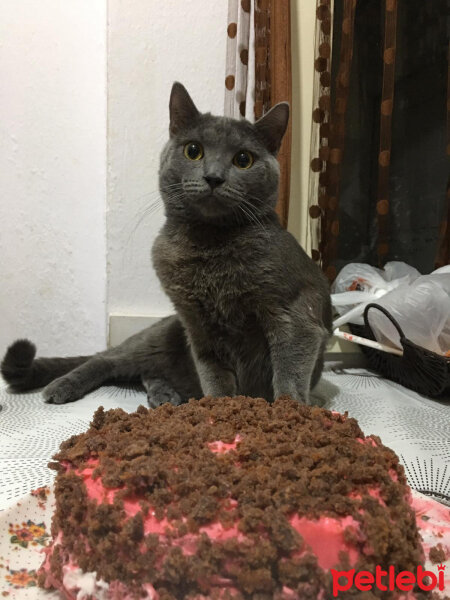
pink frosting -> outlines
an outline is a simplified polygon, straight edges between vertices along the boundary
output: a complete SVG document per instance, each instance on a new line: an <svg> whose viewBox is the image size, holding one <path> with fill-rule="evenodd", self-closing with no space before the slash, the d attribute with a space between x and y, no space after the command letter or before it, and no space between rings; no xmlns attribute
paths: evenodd
<svg viewBox="0 0 450 600"><path fill-rule="evenodd" d="M318 563L323 569L328 570L339 563L339 553L342 551L348 552L349 558L351 565L355 565L360 554L356 548L345 541L344 533L348 526L355 532L360 532L359 523L350 516L341 519L337 519L323 516L318 519L313 520L294 514L289 520L291 525L302 537L306 545L309 546L318 559Z"/></svg>
<svg viewBox="0 0 450 600"><path fill-rule="evenodd" d="M299 556L312 551L316 556L320 567L328 571L340 562L340 552L347 552L351 566L355 565L360 554L370 551L370 546L360 530L360 525L351 515L340 519L323 516L318 519L311 519L294 514L289 519L290 524L302 537L304 544L300 551L294 553L292 557ZM238 521L230 527L225 527L221 522L217 521L201 527L199 533L170 538L170 543L167 535L174 527L168 518L156 519L155 511L150 508L144 519L144 534L158 534L161 545L172 543L178 545L187 556L196 553L198 536L204 532L213 540L219 543L231 538L252 543L239 529ZM90 459L84 469L75 469L75 473L83 479L89 498L98 503L112 504L120 488L105 488L100 477L93 479L92 474L98 464L98 459ZM421 518L432 509L433 517L448 523L447 532L450 532L450 510L439 507L436 503L416 500L414 503L419 527L424 531L428 523ZM42 568L47 574L47 585L61 590L68 600L75 600L78 591L65 589L62 582L56 582L50 572L47 558ZM211 452L223 454L235 450L242 438L238 435L232 443L218 441L207 443ZM121 582L111 582L106 596L111 600L128 600L127 591ZM130 519L142 510L139 498L126 498L123 502L125 514ZM230 579L220 577L212 583L218 588L232 593L236 591ZM281 600L299 600L297 593L285 586L277 598ZM160 595L148 584L142 588L148 600L158 600ZM385 505L378 487L368 491L373 498ZM346 529L352 532L352 538L357 540L356 545L346 541L345 537ZM235 499L227 499L225 508L233 509L238 505ZM377 444L372 438L358 439L359 443ZM391 478L397 481L397 474L392 470ZM205 596L198 595L197 600L208 600ZM51 548L62 541L58 537ZM64 464L68 470L74 468L69 464ZM351 494L357 499L358 494Z"/></svg>
<svg viewBox="0 0 450 600"><path fill-rule="evenodd" d="M217 453L221 454L229 452L236 449L238 442L240 442L242 438L238 433L234 439L234 441L230 443L226 443L221 441L214 441L207 444L212 453Z"/></svg>
<svg viewBox="0 0 450 600"><path fill-rule="evenodd" d="M417 494L413 493L412 498L412 504L416 514L416 520L418 528L422 534L423 546L427 556L431 548L436 545L436 540L440 540L441 546L445 554L445 560L450 562L450 508L444 506L433 500ZM450 564L447 564L444 577L445 591L450 590Z"/></svg>
<svg viewBox="0 0 450 600"><path fill-rule="evenodd" d="M371 436L364 438L356 438L356 441L361 444L366 445L370 445L374 447L377 447L377 443L376 442Z"/></svg>
<svg viewBox="0 0 450 600"><path fill-rule="evenodd" d="M340 519L324 517L317 519L310 519L293 514L289 520L290 524L303 538L305 545L300 554L311 551L317 556L319 565L325 569L329 569L339 563L339 553L343 551L348 552L350 563L355 564L358 558L359 550L345 541L344 533L348 526L355 532L359 532L359 524L350 516ZM185 555L191 555L195 553L197 548L197 539L201 533L206 533L212 540L219 542L234 538L241 542L246 541L246 537L239 529L237 523L230 527L226 527L219 521L200 527L198 534L187 534L174 539L170 542L180 547ZM112 504L120 488L106 488L99 477L93 480L92 475L99 461L91 458L88 467L75 470L76 474L83 478L89 498L99 503L105 503ZM156 518L155 513L151 508L144 518L144 534L156 534L160 536L160 543L164 544L167 540L166 535L172 528L171 522L167 518L160 519ZM241 439L238 435L231 444L219 441L208 443L210 450L215 453L226 453L235 449ZM124 499L124 510L129 519L141 511L140 499L129 499ZM236 500L232 499L227 502L230 509L237 505ZM379 497L379 492L374 491L374 496Z"/></svg>

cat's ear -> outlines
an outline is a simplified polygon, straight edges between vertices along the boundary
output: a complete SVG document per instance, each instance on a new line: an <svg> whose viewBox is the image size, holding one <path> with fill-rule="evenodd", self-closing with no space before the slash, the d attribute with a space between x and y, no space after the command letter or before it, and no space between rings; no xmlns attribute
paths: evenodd
<svg viewBox="0 0 450 600"><path fill-rule="evenodd" d="M169 130L171 135L175 135L181 130L189 126L199 113L187 91L181 83L175 82L172 87L169 104L170 122Z"/></svg>
<svg viewBox="0 0 450 600"><path fill-rule="evenodd" d="M286 102L281 102L272 107L268 112L255 123L255 127L260 135L263 139L267 148L271 153L276 154L279 149L289 121L289 104Z"/></svg>

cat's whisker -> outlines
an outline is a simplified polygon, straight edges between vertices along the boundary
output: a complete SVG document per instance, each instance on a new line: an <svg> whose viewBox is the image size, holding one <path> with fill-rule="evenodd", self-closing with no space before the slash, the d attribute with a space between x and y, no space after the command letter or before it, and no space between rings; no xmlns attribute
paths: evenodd
<svg viewBox="0 0 450 600"><path fill-rule="evenodd" d="M241 204L240 207L241 210L257 228L261 229L260 225L256 220L251 212L245 206Z"/></svg>
<svg viewBox="0 0 450 600"><path fill-rule="evenodd" d="M128 244L143 220L146 218L149 209L156 209L160 207L162 201L161 197L156 197L150 204L147 202L144 203L136 209L132 215L127 221L127 226L131 223L131 230L127 239L126 244ZM159 193L158 191L153 193Z"/></svg>
<svg viewBox="0 0 450 600"><path fill-rule="evenodd" d="M142 200L150 198L156 196L160 195L161 192L160 189L156 189L141 195L135 198L130 198L130 202L139 202ZM136 210L140 210L141 207L146 205L147 199L146 201Z"/></svg>
<svg viewBox="0 0 450 600"><path fill-rule="evenodd" d="M224 194L227 196L238 202L242 213L264 232L264 234L268 234L263 224L259 218L254 206L247 200L244 193L240 190L230 185L228 189L229 194Z"/></svg>
<svg viewBox="0 0 450 600"><path fill-rule="evenodd" d="M260 221L256 217L247 205L243 203L241 203L237 205L240 209L257 228L260 229L264 236L268 235L266 230Z"/></svg>
<svg viewBox="0 0 450 600"><path fill-rule="evenodd" d="M166 192L166 196L170 198L174 196L175 195L183 195L187 192L184 191L184 189L175 189L177 190L173 190Z"/></svg>
<svg viewBox="0 0 450 600"><path fill-rule="evenodd" d="M158 191L169 191L178 189L182 189L184 187L182 183L175 183L177 184L173 184L166 186L161 186L160 190Z"/></svg>
<svg viewBox="0 0 450 600"><path fill-rule="evenodd" d="M260 211L260 207L264 208L265 204L264 200L261 200L261 198L248 194L244 194L243 201L245 201L247 205L251 206L253 211L256 216L260 217L260 218L264 216L265 212L264 209L261 213ZM250 200L254 200L251 203ZM255 206L255 202L257 203Z"/></svg>
<svg viewBox="0 0 450 600"><path fill-rule="evenodd" d="M163 200L161 197L157 197L150 205L146 205L140 209L140 220L138 224L145 218L151 215L163 206ZM161 188L164 192L169 188L173 188L166 193L167 197L171 199L177 199L183 196L185 192L181 192L182 184L174 184L171 186L166 186Z"/></svg>
<svg viewBox="0 0 450 600"><path fill-rule="evenodd" d="M251 206L252 209L255 215L261 217L265 214L259 211L259 207L252 202L250 202L248 195L244 195L242 199L247 204L245 205ZM254 197L250 197L251 198L255 198L253 199L258 200Z"/></svg>
<svg viewBox="0 0 450 600"><path fill-rule="evenodd" d="M249 221L252 222L252 220L243 209L241 205L236 205L236 207L233 207L238 211L237 213L238 219L240 216L240 220L242 224L248 223Z"/></svg>
<svg viewBox="0 0 450 600"><path fill-rule="evenodd" d="M159 188L146 193L139 196L132 201L139 202L140 200L148 198L154 196L160 196L161 191L166 192L181 190L183 186L181 183L177 183L169 185L163 186ZM133 219L142 211L146 209L147 205L147 201L136 210Z"/></svg>
<svg viewBox="0 0 450 600"><path fill-rule="evenodd" d="M150 204L146 204L137 210L134 216L135 221L128 235L124 246L124 250L122 262L122 269L126 265L133 264L134 260L130 243L136 234L140 226L144 223L147 218L151 216L163 207L163 202L160 196Z"/></svg>
<svg viewBox="0 0 450 600"><path fill-rule="evenodd" d="M185 197L187 195L184 192L183 193L179 193L175 195L169 196L168 197L169 200L178 200Z"/></svg>
<svg viewBox="0 0 450 600"><path fill-rule="evenodd" d="M140 224L145 217L150 213L162 206L162 199L158 196L151 204L147 204L140 208L135 215L135 218L138 218L138 221L133 229L132 234Z"/></svg>
<svg viewBox="0 0 450 600"><path fill-rule="evenodd" d="M231 207L233 214L236 218L236 221L238 225L244 225L246 222L241 213L243 212L239 210L239 205L236 205Z"/></svg>
<svg viewBox="0 0 450 600"><path fill-rule="evenodd" d="M251 205L254 210L257 214L260 214L259 211L260 206L264 206L264 202L262 201L258 198L254 196L252 196L248 194L243 194L242 197L243 199L246 203ZM254 204L253 202L249 202L252 200L255 202L255 201L259 204Z"/></svg>
<svg viewBox="0 0 450 600"><path fill-rule="evenodd" d="M247 211L251 216L253 220L260 228L264 233L265 234L267 234L267 231L262 222L259 218L254 209L253 205L249 202L243 198L241 199L242 201L241 206L243 207L245 206Z"/></svg>

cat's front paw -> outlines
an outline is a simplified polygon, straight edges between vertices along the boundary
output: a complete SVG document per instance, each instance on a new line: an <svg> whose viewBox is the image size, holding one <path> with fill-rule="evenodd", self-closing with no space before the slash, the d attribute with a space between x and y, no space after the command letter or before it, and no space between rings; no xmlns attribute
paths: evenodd
<svg viewBox="0 0 450 600"><path fill-rule="evenodd" d="M42 393L47 403L60 404L64 404L78 400L81 396L77 387L69 380L63 377L53 381L44 388Z"/></svg>
<svg viewBox="0 0 450 600"><path fill-rule="evenodd" d="M284 397L288 397L300 403L300 404L311 405L310 398L309 394L307 393L300 392L296 390L294 391L292 390L288 392L280 393L276 394L276 398Z"/></svg>
<svg viewBox="0 0 450 600"><path fill-rule="evenodd" d="M162 381L154 380L147 388L147 398L149 407L154 409L166 403L169 403L175 406L182 405L183 401L180 395L167 384Z"/></svg>

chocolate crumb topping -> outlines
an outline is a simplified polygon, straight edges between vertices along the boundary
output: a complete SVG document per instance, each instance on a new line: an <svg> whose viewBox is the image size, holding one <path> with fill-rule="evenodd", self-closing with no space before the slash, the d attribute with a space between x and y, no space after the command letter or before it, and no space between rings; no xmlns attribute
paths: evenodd
<svg viewBox="0 0 450 600"><path fill-rule="evenodd" d="M431 548L429 552L429 557L430 561L434 564L442 563L447 560L446 559L446 554L442 546L442 544L437 544L437 545Z"/></svg>
<svg viewBox="0 0 450 600"><path fill-rule="evenodd" d="M301 405L284 396L271 404L262 399L240 397L219 399L205 398L177 407L166 404L152 411L140 406L136 413L98 408L88 431L64 441L50 466L58 471L55 485L56 507L51 531L55 539L61 533L63 543L54 546L50 558L51 574L61 581L63 565L70 559L86 572L95 571L105 582L121 581L136 599L142 596L142 585L150 582L162 600L190 599L200 595L213 599L264 600L285 598L286 587L302 599L333 598L331 573L321 568L316 557L289 521L294 515L310 519L351 517L359 526L345 530L345 538L360 554L353 568L375 572L376 565L414 571L424 558L402 465L393 451L383 446L376 436L366 438L354 419L323 409ZM85 485L85 477L91 477L105 498L94 498ZM350 568L349 552L341 551L337 569ZM394 595L374 589L367 597L393 599ZM218 539L208 535L216 524L228 534ZM340 592L339 598L358 598L359 591ZM158 526L153 531L145 530L149 521ZM186 539L194 545L187 552ZM432 597L422 592L416 598ZM126 511L131 503L135 514Z"/></svg>

